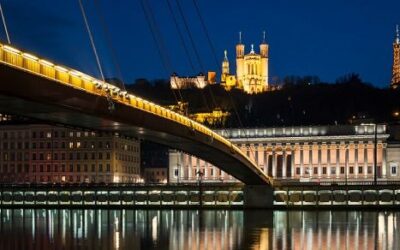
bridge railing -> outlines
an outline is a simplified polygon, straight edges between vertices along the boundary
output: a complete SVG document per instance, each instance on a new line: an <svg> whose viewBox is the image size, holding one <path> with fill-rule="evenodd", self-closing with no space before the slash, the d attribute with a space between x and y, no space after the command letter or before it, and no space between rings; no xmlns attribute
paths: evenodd
<svg viewBox="0 0 400 250"><path fill-rule="evenodd" d="M42 59L29 53L23 52L17 49L7 45L0 44L0 62L27 72L50 79L54 81L89 93L108 98L112 98L113 101L127 105L157 115L166 119L172 120L198 132L202 133L230 147L232 152L239 154L254 165L258 167L251 159L236 146L222 136L214 132L205 126L169 109L148 101L122 90L118 87L114 85L97 79L76 70L63 66L57 65L47 60ZM261 168L259 173L262 173Z"/></svg>

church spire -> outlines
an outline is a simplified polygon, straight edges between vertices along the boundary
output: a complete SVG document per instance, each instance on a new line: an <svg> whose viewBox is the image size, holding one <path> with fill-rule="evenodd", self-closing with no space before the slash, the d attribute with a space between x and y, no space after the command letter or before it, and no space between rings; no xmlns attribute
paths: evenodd
<svg viewBox="0 0 400 250"><path fill-rule="evenodd" d="M243 43L242 42L242 33L243 32L239 31L239 44Z"/></svg>
<svg viewBox="0 0 400 250"><path fill-rule="evenodd" d="M224 50L224 61L228 61L227 52L227 50Z"/></svg>
<svg viewBox="0 0 400 250"><path fill-rule="evenodd" d="M396 44L400 44L400 34L398 33L400 33L399 29L399 25L397 23L396 28L396 35L395 42Z"/></svg>
<svg viewBox="0 0 400 250"><path fill-rule="evenodd" d="M266 43L266 33L264 29L263 34L263 38L262 43Z"/></svg>

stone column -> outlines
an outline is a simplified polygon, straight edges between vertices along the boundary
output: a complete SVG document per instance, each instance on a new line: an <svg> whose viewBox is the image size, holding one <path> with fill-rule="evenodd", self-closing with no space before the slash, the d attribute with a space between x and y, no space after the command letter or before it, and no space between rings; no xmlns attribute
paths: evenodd
<svg viewBox="0 0 400 250"><path fill-rule="evenodd" d="M359 143L354 143L354 155L355 153L354 158L354 172L357 179L358 177L358 157Z"/></svg>
<svg viewBox="0 0 400 250"><path fill-rule="evenodd" d="M327 166L326 170L327 168L327 173L326 173L328 178L330 178L330 174L331 162L331 149L333 144L332 143L328 143L330 144L327 144Z"/></svg>
<svg viewBox="0 0 400 250"><path fill-rule="evenodd" d="M263 150L264 164L264 171L267 175L268 173L268 156L267 149L267 145L264 145L263 148L264 152Z"/></svg>
<svg viewBox="0 0 400 250"><path fill-rule="evenodd" d="M300 145L299 147L300 151L300 178L303 178L304 174L304 145Z"/></svg>
<svg viewBox="0 0 400 250"><path fill-rule="evenodd" d="M284 148L283 146L282 149L282 178L286 178L287 175L286 170L286 156L287 158L286 149L286 143Z"/></svg>
<svg viewBox="0 0 400 250"><path fill-rule="evenodd" d="M340 143L336 145L336 169L335 173L336 177L335 175L336 178L340 178Z"/></svg>
<svg viewBox="0 0 400 250"><path fill-rule="evenodd" d="M381 144L382 146L382 161L381 165L382 171L382 178L386 178L388 172L390 175L390 170L387 169L387 163L386 165L387 155L387 143L383 143Z"/></svg>
<svg viewBox="0 0 400 250"><path fill-rule="evenodd" d="M320 179L322 174L321 161L322 161L321 157L322 159L322 146L320 143L318 146L318 178Z"/></svg>
<svg viewBox="0 0 400 250"><path fill-rule="evenodd" d="M275 149L276 149L274 145L272 145L272 158L271 156L272 160L272 176L275 178L277 174L276 159L276 154Z"/></svg>
<svg viewBox="0 0 400 250"><path fill-rule="evenodd" d="M345 143L345 178L348 179L349 175L349 153L350 141L349 144L346 145Z"/></svg>
<svg viewBox="0 0 400 250"><path fill-rule="evenodd" d="M295 166L294 168L295 164L294 165L295 161L295 146L291 146L291 177L292 179L295 173Z"/></svg>

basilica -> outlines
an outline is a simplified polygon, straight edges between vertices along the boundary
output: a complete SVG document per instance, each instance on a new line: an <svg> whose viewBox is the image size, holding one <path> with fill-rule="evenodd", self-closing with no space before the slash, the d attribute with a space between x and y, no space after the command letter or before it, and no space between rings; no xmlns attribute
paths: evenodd
<svg viewBox="0 0 400 250"><path fill-rule="evenodd" d="M226 90L230 90L234 88L240 89L249 94L256 94L264 92L268 90L268 51L269 47L265 39L265 32L263 32L263 39L259 47L259 53L256 53L253 44L251 44L251 48L249 53L245 54L245 46L242 42L242 36L240 31L239 36L239 42L236 46L236 75L230 73L230 67L226 49L224 52L224 58L222 64L221 84L225 87Z"/></svg>

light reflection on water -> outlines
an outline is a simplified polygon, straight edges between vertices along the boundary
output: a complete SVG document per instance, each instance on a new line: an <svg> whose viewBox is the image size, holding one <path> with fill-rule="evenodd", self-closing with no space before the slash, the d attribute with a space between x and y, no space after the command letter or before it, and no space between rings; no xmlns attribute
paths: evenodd
<svg viewBox="0 0 400 250"><path fill-rule="evenodd" d="M72 248L91 249L175 249L179 250L194 249L356 249L400 249L400 212L384 212L362 211L351 212L337 211L237 211L215 210L204 211L188 210L55 210L33 209L0 209L0 249L68 249Z"/></svg>

